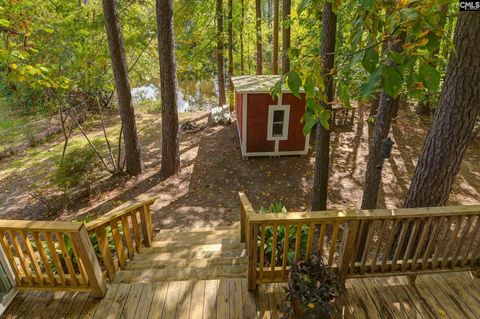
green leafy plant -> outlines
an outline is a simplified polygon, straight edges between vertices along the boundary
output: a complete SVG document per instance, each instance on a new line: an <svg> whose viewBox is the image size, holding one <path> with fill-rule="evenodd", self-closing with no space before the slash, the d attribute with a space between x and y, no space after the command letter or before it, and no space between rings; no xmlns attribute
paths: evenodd
<svg viewBox="0 0 480 319"><path fill-rule="evenodd" d="M323 260L316 255L312 255L309 260L300 260L294 263L289 273L288 284L286 288L286 298L290 301L291 307L291 314L297 318L329 318L328 314L336 309L331 304L333 299L346 291L345 287L336 274L331 271L330 267L323 262Z"/></svg>
<svg viewBox="0 0 480 319"><path fill-rule="evenodd" d="M282 264L283 258L284 245L288 244L287 255L288 263L293 264L295 257L295 249L297 229L298 225L293 225L289 227L288 234L286 234L286 226L277 226L277 243L276 247L273 247L274 230L272 226L265 226L264 243L265 261L267 266L271 264L272 251L275 250L275 264ZM285 206L281 202L271 203L268 209L261 207L260 212L261 214L276 213L283 213L287 214L288 212ZM306 251L308 240L309 226L304 225L301 226L300 239L300 251ZM261 233L258 237L258 247L261 243Z"/></svg>
<svg viewBox="0 0 480 319"><path fill-rule="evenodd" d="M52 182L61 187L67 189L77 186L87 184L90 180L92 176L92 171L94 167L94 162L96 155L93 149L87 146L82 148L75 148L67 153L63 159L58 160L55 172L52 177Z"/></svg>

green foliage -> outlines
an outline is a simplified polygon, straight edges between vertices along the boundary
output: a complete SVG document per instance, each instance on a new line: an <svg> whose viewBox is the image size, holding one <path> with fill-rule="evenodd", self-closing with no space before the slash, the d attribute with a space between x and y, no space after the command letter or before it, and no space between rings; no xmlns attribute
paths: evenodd
<svg viewBox="0 0 480 319"><path fill-rule="evenodd" d="M260 209L260 213L264 214L267 213L287 213L286 207L281 203L279 202L277 203L271 203L268 209L266 209L262 207Z"/></svg>
<svg viewBox="0 0 480 319"><path fill-rule="evenodd" d="M72 148L66 153L64 158L57 161L56 169L52 177L52 182L62 188L67 189L80 185L84 185L89 182L92 176L92 171L94 167L94 162L96 155L93 149L88 145L81 148Z"/></svg>
<svg viewBox="0 0 480 319"><path fill-rule="evenodd" d="M277 246L273 248L273 234L274 230L272 226L265 226L264 244L265 258L268 264L271 260L273 250L275 249L276 263L281 264L283 260L283 247L284 243L287 243L289 247L287 257L289 263L292 265L295 257L295 252L294 248L296 243L297 225L293 225L289 227L288 235L286 232L286 226L277 226ZM288 213L286 208L282 203L278 202L279 203L271 203L268 209L261 207L260 212L261 214L276 213ZM300 246L302 251L305 251L307 246L308 240L309 226L303 225L300 232ZM261 233L257 239L259 247L261 242Z"/></svg>
<svg viewBox="0 0 480 319"><path fill-rule="evenodd" d="M306 318L322 318L325 312L331 312L335 309L331 303L333 299L346 291L344 286L335 273L332 272L328 265L324 264L322 259L315 255L312 255L309 260L301 260L294 262L289 274L287 293L286 298L291 300L293 304L301 308Z"/></svg>

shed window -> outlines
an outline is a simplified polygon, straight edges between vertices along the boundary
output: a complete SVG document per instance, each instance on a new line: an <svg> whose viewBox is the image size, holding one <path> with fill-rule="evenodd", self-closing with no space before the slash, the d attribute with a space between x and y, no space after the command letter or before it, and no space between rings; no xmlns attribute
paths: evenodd
<svg viewBox="0 0 480 319"><path fill-rule="evenodd" d="M288 136L289 114L290 106L288 105L270 105L269 108L268 121L267 140L287 140Z"/></svg>

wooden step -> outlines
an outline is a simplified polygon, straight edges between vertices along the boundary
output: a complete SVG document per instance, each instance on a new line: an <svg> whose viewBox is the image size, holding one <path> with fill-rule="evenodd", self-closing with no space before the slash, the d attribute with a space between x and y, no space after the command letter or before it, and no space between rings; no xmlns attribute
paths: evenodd
<svg viewBox="0 0 480 319"><path fill-rule="evenodd" d="M150 283L167 281L190 280L204 280L224 278L246 278L247 270L247 265L235 265L231 266L211 266L204 268L173 268L161 269L133 270L123 270L117 273L114 280L114 283Z"/></svg>
<svg viewBox="0 0 480 319"><path fill-rule="evenodd" d="M234 250L240 250L245 248L245 243L240 243L238 239L232 240L225 239L218 242L217 240L209 242L209 241L199 243L191 241L189 242L177 241L173 242L167 241L153 241L151 247L142 248L140 251L141 254L153 254L173 252L186 251L192 252L203 251L211 251Z"/></svg>
<svg viewBox="0 0 480 319"><path fill-rule="evenodd" d="M200 228L182 229L160 229L159 235L160 234L164 234L166 235L182 233L189 233L208 232L223 231L240 230L240 224L239 222L235 222L234 224L226 226L220 226L204 227Z"/></svg>
<svg viewBox="0 0 480 319"><path fill-rule="evenodd" d="M165 231L167 232L160 231L160 233L156 234L155 239L157 241L175 241L204 240L212 240L231 239L240 238L240 230L237 228L233 229L223 230L217 230L195 231L192 232L188 231Z"/></svg>
<svg viewBox="0 0 480 319"><path fill-rule="evenodd" d="M136 270L159 269L175 268L179 270L186 268L205 268L217 266L226 266L243 265L247 265L248 261L247 257L218 257L214 258L182 259L158 260L156 261L148 260L135 260L127 263L125 270Z"/></svg>
<svg viewBox="0 0 480 319"><path fill-rule="evenodd" d="M201 251L181 250L173 252L159 253L148 253L138 254L134 256L134 261L160 261L164 260L185 259L200 259L207 258L230 257L241 257L246 256L246 249L239 249L237 250L227 250L205 251Z"/></svg>

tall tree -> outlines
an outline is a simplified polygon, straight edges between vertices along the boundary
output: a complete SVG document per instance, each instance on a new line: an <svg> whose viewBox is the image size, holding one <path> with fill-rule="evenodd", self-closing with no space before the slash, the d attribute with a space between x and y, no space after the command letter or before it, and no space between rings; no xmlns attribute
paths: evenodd
<svg viewBox="0 0 480 319"><path fill-rule="evenodd" d="M256 71L257 75L262 75L263 71L262 66L263 62L262 41L262 25L261 0L255 0L256 2L256 10L255 8L256 14Z"/></svg>
<svg viewBox="0 0 480 319"><path fill-rule="evenodd" d="M245 74L244 63L244 41L243 36L244 28L245 14L245 10L244 1L246 0L241 0L241 12L240 31L240 66L241 74L243 75Z"/></svg>
<svg viewBox="0 0 480 319"><path fill-rule="evenodd" d="M478 43L480 43L480 25L478 16L476 12L460 12L457 22L454 37L454 44L455 48L450 55L450 60L433 122L423 146L407 196L404 207L416 207L439 206L444 205L447 201L471 136L480 108L480 56L478 52Z"/></svg>
<svg viewBox="0 0 480 319"><path fill-rule="evenodd" d="M287 52L290 47L291 33L290 26L291 4L291 0L283 0L282 6L283 14L282 42L282 73L284 74L290 72L290 60L288 56Z"/></svg>
<svg viewBox="0 0 480 319"><path fill-rule="evenodd" d="M230 93L229 104L232 109L233 109L233 85L232 80L234 64L233 59L233 18L233 0L228 0L228 67L229 89Z"/></svg>
<svg viewBox="0 0 480 319"><path fill-rule="evenodd" d="M159 56L161 93L162 113L162 153L161 172L169 176L178 172L180 168L178 133L177 88L177 84L175 54L174 33L173 0L157 0L156 3L158 47Z"/></svg>
<svg viewBox="0 0 480 319"><path fill-rule="evenodd" d="M223 0L216 0L216 6L217 28L217 74L219 94L218 95L218 105L222 106L226 104L225 84L224 71L224 55L223 57L224 52L223 27Z"/></svg>
<svg viewBox="0 0 480 319"><path fill-rule="evenodd" d="M334 91L333 74L331 71L334 67L334 56L333 51L335 53L337 16L332 9L332 3L325 1L322 18L322 34L321 53L322 67L321 71L325 86L325 92L326 102L321 103L325 110L331 110L331 104L334 99ZM329 168L330 142L330 130L317 122L316 135L315 168L314 175L313 187L312 210L326 210Z"/></svg>
<svg viewBox="0 0 480 319"><path fill-rule="evenodd" d="M104 20L106 28L110 54L118 99L120 113L122 125L125 148L126 166L127 173L132 176L139 175L142 171L142 164L140 148L137 133L135 118L129 81L128 76L128 72L124 44L121 28L117 0L102 0L104 15Z"/></svg>
<svg viewBox="0 0 480 319"><path fill-rule="evenodd" d="M383 145L389 134L392 120L393 111L398 102L398 97L394 97L388 94L384 88L382 88L378 105L373 132L369 146L369 154L367 163L366 178L364 186L361 209L372 209L376 208L381 179L381 174L383 165L382 150ZM402 46L405 40L405 32L399 36L391 39L384 49L397 53L402 51ZM386 64L394 70L397 66L391 59Z"/></svg>
<svg viewBox="0 0 480 319"><path fill-rule="evenodd" d="M272 52L272 74L278 74L278 60L279 38L279 1L281 0L273 0L274 2L273 19L273 40L272 47L273 45Z"/></svg>

